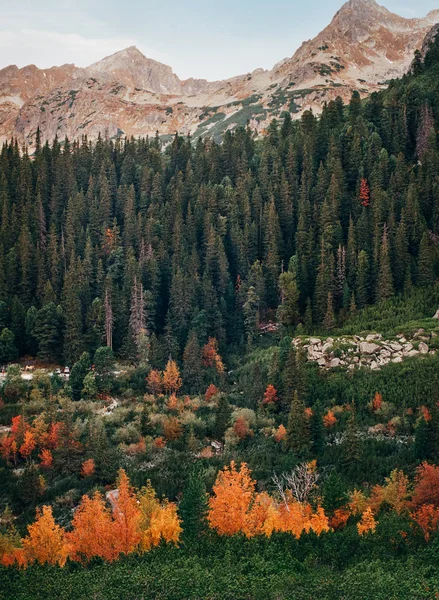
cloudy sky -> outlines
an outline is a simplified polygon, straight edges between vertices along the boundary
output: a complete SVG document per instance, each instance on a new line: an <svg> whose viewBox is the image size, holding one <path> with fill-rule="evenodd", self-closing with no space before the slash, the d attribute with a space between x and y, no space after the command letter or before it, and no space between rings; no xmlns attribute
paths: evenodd
<svg viewBox="0 0 439 600"><path fill-rule="evenodd" d="M19 0L0 0L0 68L10 64L22 66L32 63L40 67L72 63L85 66L128 46L135 45L146 55L170 65L181 78L200 77L219 79L251 71L257 67L270 68L282 58L292 55L301 42L314 36L328 24L343 2L338 0L224 0L220 2L212 0L40 0ZM425 16L429 11L439 7L439 0L384 0L385 7L406 17Z"/></svg>

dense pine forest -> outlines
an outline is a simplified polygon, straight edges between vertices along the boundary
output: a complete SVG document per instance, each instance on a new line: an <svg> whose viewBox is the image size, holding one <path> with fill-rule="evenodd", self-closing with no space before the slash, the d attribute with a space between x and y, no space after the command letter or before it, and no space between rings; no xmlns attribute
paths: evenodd
<svg viewBox="0 0 439 600"><path fill-rule="evenodd" d="M339 100L326 104L319 118L307 111L297 122L287 113L258 140L250 128L227 132L221 143L178 136L168 142L156 139L38 142L32 157L12 139L0 153L0 363L6 372L0 384L0 600L167 598L428 599L438 597L439 455L439 261L439 35L424 58L417 54L410 73L362 101L356 92L347 107ZM23 377L23 365L33 366L32 377ZM359 349L376 357L367 362ZM55 370L69 366L69 377Z"/></svg>

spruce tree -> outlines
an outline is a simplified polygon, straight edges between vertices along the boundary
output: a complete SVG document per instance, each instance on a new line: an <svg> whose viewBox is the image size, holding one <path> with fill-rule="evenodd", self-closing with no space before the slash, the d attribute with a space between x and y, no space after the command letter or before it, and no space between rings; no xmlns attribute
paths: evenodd
<svg viewBox="0 0 439 600"><path fill-rule="evenodd" d="M309 421L305 411L305 404L299 397L297 390L294 390L290 411L288 419L286 442L287 448L291 449L297 457L306 457L309 451L311 439L310 438L310 432Z"/></svg>
<svg viewBox="0 0 439 600"><path fill-rule="evenodd" d="M196 542L207 529L207 520L206 518L208 509L207 494L201 467L197 465L192 468L183 491L183 496L179 506L179 515L182 520L183 536L183 542L190 543Z"/></svg>

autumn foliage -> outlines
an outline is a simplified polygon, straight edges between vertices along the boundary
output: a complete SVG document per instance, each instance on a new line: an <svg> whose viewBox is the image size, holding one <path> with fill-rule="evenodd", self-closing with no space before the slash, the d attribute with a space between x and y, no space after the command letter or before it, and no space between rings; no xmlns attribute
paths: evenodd
<svg viewBox="0 0 439 600"><path fill-rule="evenodd" d="M266 406L269 405L275 405L278 400L277 391L275 387L271 384L269 384L266 389L262 403L262 404Z"/></svg>
<svg viewBox="0 0 439 600"><path fill-rule="evenodd" d="M357 528L359 535L364 535L368 533L373 533L376 529L377 523L375 519L371 508L369 506L364 512L359 523L357 524Z"/></svg>
<svg viewBox="0 0 439 600"><path fill-rule="evenodd" d="M370 205L370 189L366 179L362 178L360 184L360 191L359 198L362 206L365 207L369 207Z"/></svg>
<svg viewBox="0 0 439 600"><path fill-rule="evenodd" d="M332 410L328 410L328 412L324 415L323 420L323 421L325 428L329 428L328 429L332 427L337 423L337 419L334 414Z"/></svg>
<svg viewBox="0 0 439 600"><path fill-rule="evenodd" d="M44 506L37 513L35 522L28 526L28 534L21 542L5 536L0 536L0 563L6 565L17 563L25 566L34 562L63 566L68 558L86 563L96 556L108 561L114 561L122 554L147 551L161 542L178 543L181 530L180 522L175 504L159 501L150 485L136 493L123 469L120 469L117 483L118 488L112 508L109 507L101 493L96 491L92 497L84 495L79 506L74 514L71 531L67 532L55 522L51 506Z"/></svg>
<svg viewBox="0 0 439 600"><path fill-rule="evenodd" d="M204 398L206 402L210 402L211 399L219 393L219 391L217 387L213 384L210 384L205 393Z"/></svg>
<svg viewBox="0 0 439 600"><path fill-rule="evenodd" d="M202 351L202 360L203 366L213 368L220 374L224 373L225 368L221 357L218 350L218 343L216 339L211 337L203 348Z"/></svg>
<svg viewBox="0 0 439 600"><path fill-rule="evenodd" d="M322 508L318 507L315 513L309 504L297 502L291 495L284 501L280 501L270 496L266 492L256 493L256 482L251 478L251 474L246 464L242 464L239 470L233 460L229 467L225 467L218 475L209 504L208 520L211 527L215 529L221 535L230 535L242 533L248 537L260 534L270 535L276 531L288 532L299 538L303 532L313 531L318 535L329 530L328 520Z"/></svg>

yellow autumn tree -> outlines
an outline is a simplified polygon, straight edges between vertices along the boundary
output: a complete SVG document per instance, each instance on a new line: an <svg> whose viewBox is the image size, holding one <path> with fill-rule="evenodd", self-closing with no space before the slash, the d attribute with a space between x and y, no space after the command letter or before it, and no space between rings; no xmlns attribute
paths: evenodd
<svg viewBox="0 0 439 600"><path fill-rule="evenodd" d="M140 534L139 549L143 552L149 551L153 547L159 545L162 540L168 543L178 543L182 530L179 517L178 517L176 505L168 502L160 503L155 491L149 481L147 486L140 490L137 496L140 514L139 524Z"/></svg>
<svg viewBox="0 0 439 600"><path fill-rule="evenodd" d="M61 566L65 564L68 553L66 542L64 529L55 523L52 512L51 506L43 506L41 511L38 511L36 521L32 524L28 526L28 536L22 540L23 549L26 563L38 562L42 564L47 563L53 565L57 564Z"/></svg>
<svg viewBox="0 0 439 600"><path fill-rule="evenodd" d="M180 372L175 361L170 358L163 373L163 386L166 392L173 394L176 394L182 385L182 380L180 376Z"/></svg>
<svg viewBox="0 0 439 600"><path fill-rule="evenodd" d="M357 523L357 528L359 535L364 535L370 532L371 533L375 532L377 524L377 522L374 517L372 510L369 506L363 513L361 519L359 523Z"/></svg>

